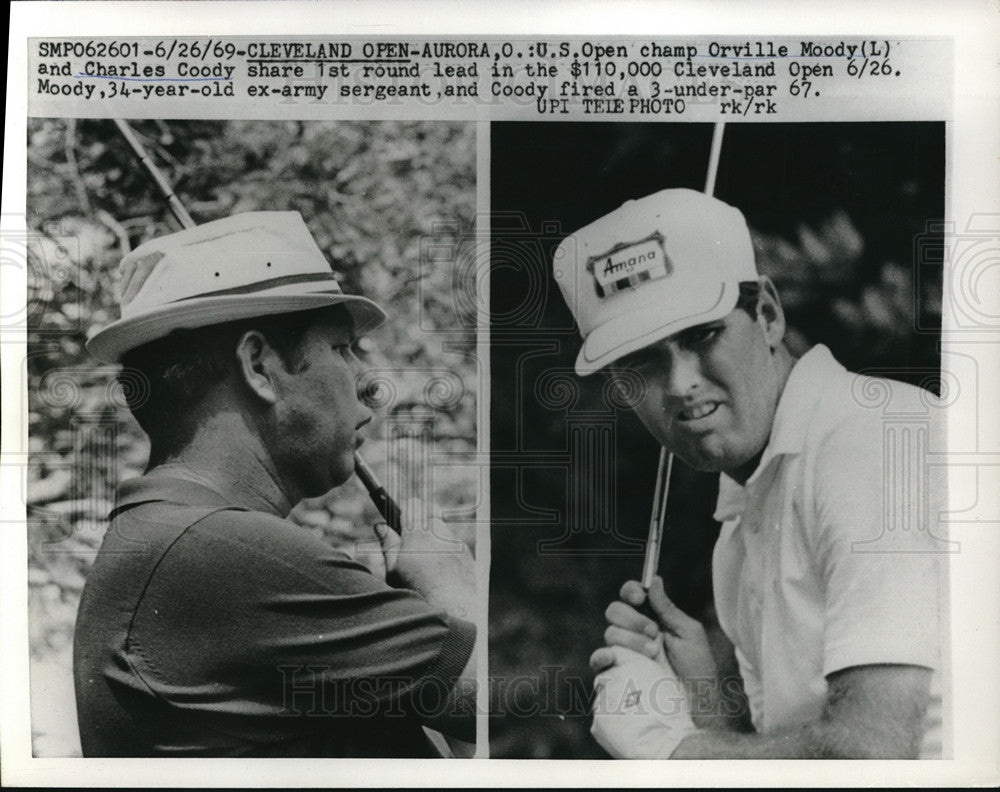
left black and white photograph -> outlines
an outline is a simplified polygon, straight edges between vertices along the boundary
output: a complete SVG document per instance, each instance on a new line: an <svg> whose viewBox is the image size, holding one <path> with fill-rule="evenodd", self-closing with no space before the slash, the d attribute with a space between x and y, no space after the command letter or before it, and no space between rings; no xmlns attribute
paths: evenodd
<svg viewBox="0 0 1000 792"><path fill-rule="evenodd" d="M46 119L30 119L27 130L27 469L28 593L32 753L36 757L470 757L476 754L478 644L484 631L477 593L476 550L487 473L477 463L480 383L475 273L462 263L476 233L476 129L472 123Z"/></svg>

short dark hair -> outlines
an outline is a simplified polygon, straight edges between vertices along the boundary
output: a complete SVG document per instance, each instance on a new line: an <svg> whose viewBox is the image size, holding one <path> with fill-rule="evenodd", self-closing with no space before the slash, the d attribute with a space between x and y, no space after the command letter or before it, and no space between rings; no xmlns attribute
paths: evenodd
<svg viewBox="0 0 1000 792"><path fill-rule="evenodd" d="M739 284L739 293L736 304L736 309L741 309L747 312L751 318L756 320L759 311L757 311L761 292L761 283L758 281L741 281Z"/></svg>
<svg viewBox="0 0 1000 792"><path fill-rule="evenodd" d="M151 462L182 448L193 436L195 426L191 419L193 412L213 387L222 382L235 366L234 348L240 337L250 329L261 332L280 357L285 369L291 371L303 366L301 343L307 328L324 318L350 323L350 316L342 306L336 305L317 309L256 317L199 328L180 330L124 353L121 360L123 367L117 377L130 411L151 441Z"/></svg>

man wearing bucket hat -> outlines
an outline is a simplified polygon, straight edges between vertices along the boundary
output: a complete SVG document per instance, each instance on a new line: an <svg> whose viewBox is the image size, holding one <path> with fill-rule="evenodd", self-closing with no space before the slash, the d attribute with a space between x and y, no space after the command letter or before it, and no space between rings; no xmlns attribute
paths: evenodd
<svg viewBox="0 0 1000 792"><path fill-rule="evenodd" d="M385 320L383 309L364 297L344 294L298 212L255 212L230 217L153 240L126 255L121 266L121 319L93 335L88 350L104 362L121 362L130 409L151 440L147 473L122 485L105 539L87 580L75 628L74 673L83 753L94 756L438 756L442 738L431 727L463 740L474 740L473 625L462 618L474 597L472 559L429 531L405 531L401 537L377 525L369 567L284 518L301 498L320 496L352 475L359 432L372 416L358 398L353 341Z"/></svg>
<svg viewBox="0 0 1000 792"><path fill-rule="evenodd" d="M628 581L607 611L606 645L592 654L596 694L592 734L613 756L625 758L761 758L908 757L940 755L941 540L932 534L936 492L908 493L895 511L896 493L884 493L884 482L906 485L886 442L881 411L864 406L858 395L874 383L886 389L898 414L938 419L932 395L904 383L855 377L840 366L826 347L816 346L796 361L783 342L786 321L773 283L758 274L747 224L739 210L696 191L672 189L629 202L567 238L555 253L555 277L585 339L575 367L583 377L599 370L629 382L635 412L659 443L694 469L721 473L716 518L724 524L713 554L714 603L721 626L735 648L741 679L720 679L703 627L670 602L658 577L646 592L638 581ZM927 463L906 459L915 471Z"/></svg>

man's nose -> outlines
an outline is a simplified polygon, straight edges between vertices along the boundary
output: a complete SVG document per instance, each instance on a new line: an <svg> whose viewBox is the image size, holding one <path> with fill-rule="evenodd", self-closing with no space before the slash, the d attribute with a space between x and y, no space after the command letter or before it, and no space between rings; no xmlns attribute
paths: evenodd
<svg viewBox="0 0 1000 792"><path fill-rule="evenodd" d="M369 369L352 351L349 356L348 363L355 382L355 391L357 399L363 404L367 405L372 399L374 395L372 391L377 385L369 374Z"/></svg>
<svg viewBox="0 0 1000 792"><path fill-rule="evenodd" d="M349 366L355 378L359 380L363 377L367 370L367 368L353 351L349 352L348 360Z"/></svg>
<svg viewBox="0 0 1000 792"><path fill-rule="evenodd" d="M683 398L688 396L698 389L702 379L700 360L697 354L689 350L681 349L673 349L670 354L669 369L667 384L669 395L678 398Z"/></svg>
<svg viewBox="0 0 1000 792"><path fill-rule="evenodd" d="M364 376L365 370L362 368L355 380L355 389L357 405L362 417L361 418L361 423L367 423L374 417L373 406L377 399L377 394L372 391L377 387L369 378Z"/></svg>

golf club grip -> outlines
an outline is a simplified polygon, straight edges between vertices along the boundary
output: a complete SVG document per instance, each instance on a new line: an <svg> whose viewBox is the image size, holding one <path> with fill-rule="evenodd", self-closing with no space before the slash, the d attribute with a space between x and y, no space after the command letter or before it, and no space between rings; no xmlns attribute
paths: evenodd
<svg viewBox="0 0 1000 792"><path fill-rule="evenodd" d="M355 451L355 472L367 491L371 499L388 526L398 534L401 530L401 511L399 507L375 476L371 469L359 454Z"/></svg>
<svg viewBox="0 0 1000 792"><path fill-rule="evenodd" d="M639 613L655 622L659 627L660 621L659 617L653 609L649 601L648 590L646 599L637 609Z"/></svg>
<svg viewBox="0 0 1000 792"><path fill-rule="evenodd" d="M375 490L369 490L369 493L377 509L391 529L397 533L401 532L401 511L399 507L383 487Z"/></svg>

